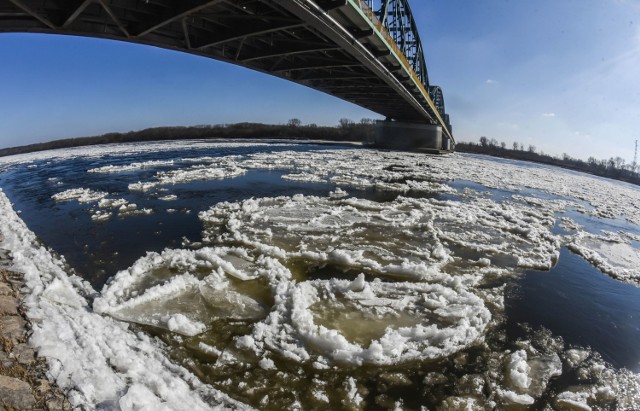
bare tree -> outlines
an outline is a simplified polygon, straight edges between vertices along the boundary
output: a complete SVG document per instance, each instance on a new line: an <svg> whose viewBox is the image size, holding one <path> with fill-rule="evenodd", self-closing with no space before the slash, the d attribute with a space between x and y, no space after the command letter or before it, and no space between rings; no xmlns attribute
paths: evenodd
<svg viewBox="0 0 640 411"><path fill-rule="evenodd" d="M342 118L339 120L339 124L340 128L344 129L348 129L354 126L356 124L350 119L346 118Z"/></svg>
<svg viewBox="0 0 640 411"><path fill-rule="evenodd" d="M618 156L614 158L615 168L620 169L621 169L624 167L625 163L625 159L622 158Z"/></svg>
<svg viewBox="0 0 640 411"><path fill-rule="evenodd" d="M296 118L293 118L288 121L287 125L291 127L297 127L301 126L302 123L300 119Z"/></svg>

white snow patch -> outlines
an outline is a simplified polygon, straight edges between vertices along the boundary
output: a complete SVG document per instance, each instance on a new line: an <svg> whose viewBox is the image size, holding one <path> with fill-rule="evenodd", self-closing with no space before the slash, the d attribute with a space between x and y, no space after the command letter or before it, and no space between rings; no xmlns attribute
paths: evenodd
<svg viewBox="0 0 640 411"><path fill-rule="evenodd" d="M259 366L263 369L267 370L276 369L275 363L271 359L267 358L262 358L259 362Z"/></svg>
<svg viewBox="0 0 640 411"><path fill-rule="evenodd" d="M182 169L181 168L167 171L158 172L155 176L155 180L146 182L140 182L129 184L128 188L132 191L148 191L159 186L180 184L198 181L212 180L236 177L246 173L246 169L237 166L232 158L222 157L212 164L205 165L201 164L194 165L190 167Z"/></svg>
<svg viewBox="0 0 640 411"><path fill-rule="evenodd" d="M350 290L350 281L333 279L329 281L320 280L283 284L277 299L278 303L264 322L257 325L253 335L254 339L262 342L283 356L300 361L306 361L314 358L311 349L336 362L357 365L366 363L375 364L395 364L409 361L440 358L450 355L470 345L480 338L491 316L479 298L465 291L458 291L438 285L402 283L398 284L376 281L369 283L359 292ZM338 298L344 299L344 303L365 315L382 320L387 317L391 319L382 336L373 340L367 347L349 341L340 330L317 324L312 310L314 305L323 302L336 300ZM414 317L418 323L413 326L394 328L394 317L402 315Z"/></svg>
<svg viewBox="0 0 640 411"><path fill-rule="evenodd" d="M199 382L192 374L167 359L159 342L144 335L132 333L125 324L93 312L88 308L84 295L95 294L90 286L75 276L68 276L64 269L64 264L38 243L36 237L16 214L4 193L0 189L0 233L3 239L2 246L12 251L14 269L23 273L26 282L25 291L25 307L33 325L32 334L29 341L48 362L51 378L64 390L68 392L73 407L94 409L108 404L120 404L124 408L135 408L140 404L153 404L171 409L190 409L197 410L220 409L244 409L248 408L216 390Z"/></svg>
<svg viewBox="0 0 640 411"><path fill-rule="evenodd" d="M587 401L589 394L584 392L576 392L566 391L559 394L556 398L556 402L560 405L567 407L573 410L590 411L593 409L588 405Z"/></svg>
<svg viewBox="0 0 640 411"><path fill-rule="evenodd" d="M504 399L508 402L516 404L527 405L531 405L535 402L534 398L527 394L519 394L510 390L506 390L498 389L498 394Z"/></svg>
<svg viewBox="0 0 640 411"><path fill-rule="evenodd" d="M170 317L167 323L168 329L175 332L188 336L194 336L200 334L206 330L206 325L200 322L191 320L184 315L179 313L177 313Z"/></svg>
<svg viewBox="0 0 640 411"><path fill-rule="evenodd" d="M527 362L527 353L523 350L519 350L510 355L507 366L508 370L508 378L512 386L517 390L524 391L528 389L531 382L531 378L529 374L531 369Z"/></svg>
<svg viewBox="0 0 640 411"><path fill-rule="evenodd" d="M96 191L86 188L77 188L73 189L69 189L59 193L53 195L52 199L59 202L63 202L67 201L76 200L80 203L88 203L97 202L106 197L108 193Z"/></svg>
<svg viewBox="0 0 640 411"><path fill-rule="evenodd" d="M136 162L125 165L115 166L117 165L109 165L88 170L89 173L117 173L129 171L133 171L147 168L151 168L165 166L169 166L174 164L174 160L150 160L152 161L140 162Z"/></svg>
<svg viewBox="0 0 640 411"><path fill-rule="evenodd" d="M640 250L633 247L627 239L621 235L612 233L601 235L592 234L581 231L575 236L573 241L569 245L570 249L583 257L603 272L619 280L633 283L640 284Z"/></svg>

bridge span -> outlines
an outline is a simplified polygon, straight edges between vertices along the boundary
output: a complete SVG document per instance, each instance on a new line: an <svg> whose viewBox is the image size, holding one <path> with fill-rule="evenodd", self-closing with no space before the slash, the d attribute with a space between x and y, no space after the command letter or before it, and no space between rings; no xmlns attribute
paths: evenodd
<svg viewBox="0 0 640 411"><path fill-rule="evenodd" d="M378 142L386 145L394 140L438 150L453 148L454 139L441 88L430 84L421 41L407 0L79 0L0 0L0 32L30 32L74 35L105 38L144 44L191 53L231 63L283 78L327 93L371 110L387 117L388 121L380 125Z"/></svg>

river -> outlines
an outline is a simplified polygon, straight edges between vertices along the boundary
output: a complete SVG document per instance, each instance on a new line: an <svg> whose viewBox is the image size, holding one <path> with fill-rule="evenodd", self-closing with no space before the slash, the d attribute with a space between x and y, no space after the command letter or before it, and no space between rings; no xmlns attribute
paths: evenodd
<svg viewBox="0 0 640 411"><path fill-rule="evenodd" d="M69 391L74 406L106 409L216 409L478 409L640 409L640 187L543 165L464 154L438 156L345 146L280 142L188 141L110 145L52 151L0 158L0 233L17 269L25 273L28 287L27 312L35 327L30 341L49 362L52 379Z"/></svg>

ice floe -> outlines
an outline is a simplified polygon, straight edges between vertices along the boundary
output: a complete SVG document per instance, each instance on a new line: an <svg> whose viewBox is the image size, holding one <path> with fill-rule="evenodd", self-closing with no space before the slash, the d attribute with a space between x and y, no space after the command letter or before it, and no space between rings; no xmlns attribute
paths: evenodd
<svg viewBox="0 0 640 411"><path fill-rule="evenodd" d="M95 313L88 307L87 298L95 294L89 285L77 277L66 275L64 262L52 255L37 239L15 212L6 196L0 190L0 230L3 240L2 246L12 250L13 268L24 273L27 291L25 303L32 325L32 334L29 341L48 362L50 377L67 392L73 406L79 408L128 409L136 404L155 405L170 409L190 409L199 410L235 408L240 409L248 408L200 382L185 369L168 360L160 343L144 334L131 332L126 324Z"/></svg>
<svg viewBox="0 0 640 411"><path fill-rule="evenodd" d="M247 281L255 279L262 268L256 265L243 249L204 248L195 251L189 250L165 250L162 254L150 253L136 262L131 268L119 272L107 285L98 298L94 300L93 307L96 312L108 314L119 319L163 328L190 336L204 332L211 321L218 318L237 319L253 319L265 317L266 313L265 306L250 296L242 293L230 280L231 278Z"/></svg>
<svg viewBox="0 0 640 411"><path fill-rule="evenodd" d="M400 153L344 149L300 152L290 151L275 153L258 153L240 164L245 168L276 168L288 170L304 170L305 179L322 178L340 184L364 187L375 187L405 191L413 190L416 184L424 191L447 192L452 189L442 182L453 180L465 180L480 184L488 189L498 189L524 193L536 190L573 201L578 208L584 208L585 201L593 209L588 212L599 217L623 217L640 225L640 208L636 205L640 199L640 190L636 187L622 183L612 184L609 180L551 167L520 162L494 161L487 157L459 154L437 157L414 153Z"/></svg>
<svg viewBox="0 0 640 411"><path fill-rule="evenodd" d="M81 203L91 203L100 201L104 199L108 194L108 193L96 191L90 189L84 188L75 188L66 190L53 195L52 199L59 202L63 202L75 200Z"/></svg>
<svg viewBox="0 0 640 411"><path fill-rule="evenodd" d="M632 245L629 236L624 234L606 233L599 235L592 234L581 231L573 237L569 245L570 249L584 258L602 271L617 279L633 283L640 285L640 249Z"/></svg>
<svg viewBox="0 0 640 411"><path fill-rule="evenodd" d="M466 252L482 253L478 265L486 267L492 258L501 255L512 256L520 267L539 268L550 268L558 257L560 241L550 230L554 220L550 215L517 203L496 203L485 199L469 202L459 202L399 197L394 201L383 203L353 198L299 196L247 200L240 203L220 203L207 211L200 213L200 218L206 223L205 241L236 241L273 257L310 260L320 264L334 264L346 268L371 271L384 276L402 279L438 281L452 280L445 272L448 266L455 265ZM465 281L465 275L458 270L455 281ZM473 270L468 276L476 276L482 270Z"/></svg>
<svg viewBox="0 0 640 411"><path fill-rule="evenodd" d="M144 162L136 162L124 165L111 165L90 169L87 171L90 173L117 173L138 170L148 168L152 168L165 166L169 166L174 164L174 160L151 160Z"/></svg>
<svg viewBox="0 0 640 411"><path fill-rule="evenodd" d="M106 144L58 149L35 152L9 156L0 157L0 166L8 166L18 164L29 164L38 161L53 161L77 158L101 158L106 155L115 156L122 156L153 152L158 153L177 150L202 150L224 148L245 147L249 144L253 146L287 147L297 145L284 142L272 142L254 141L249 143L245 141L239 142L232 140L212 139L210 140L184 140L135 143L124 143Z"/></svg>
<svg viewBox="0 0 640 411"><path fill-rule="evenodd" d="M335 279L330 281L319 280L290 284L285 294L278 296L278 303L266 321L256 326L253 336L258 348L264 345L279 352L281 356L303 361L313 358L312 352L319 352L324 357L339 363L354 364L392 364L445 357L472 344L481 337L491 315L479 298L467 292L438 285L421 283L405 284L385 283L378 280L363 285ZM351 339L367 338L368 334L372 340L361 345ZM286 333L291 328L294 334Z"/></svg>
<svg viewBox="0 0 640 411"><path fill-rule="evenodd" d="M123 409L241 407L220 390L264 408L402 408L405 404L388 393L411 386L437 409L523 409L537 403L557 409L639 409L640 377L629 370L615 370L588 348L567 346L558 338L547 336L507 343L503 334L505 279L527 269L551 269L565 245L609 275L638 284L638 233L611 232L587 233L569 212L640 224L640 189L554 168L462 155L436 156L357 149L291 151L147 161L93 168L90 174L124 172L160 168L149 179L128 185L134 197L148 195L154 200L175 201L170 185L240 176L250 170L281 170L283 180L334 185L328 196L279 196L213 204L198 215L204 226L203 241L185 241L183 248L142 255L131 267L116 274L99 294L78 279L64 274L64 264L43 248L33 247L36 241L1 195L2 230L7 248L17 251L16 267L26 272L31 292L28 310L36 325L32 341L50 360L53 378L71 391L74 405ZM93 203L92 218L101 222L115 215L152 212L110 194L79 188L56 194L54 200ZM177 143L156 144L103 147L84 151L92 156L177 149ZM191 142L194 148L247 147L244 143ZM578 380L575 385L555 387L550 383L562 375ZM153 329L164 343L131 330ZM368 196L382 192L384 200L374 201ZM38 154L22 158L38 160Z"/></svg>
<svg viewBox="0 0 640 411"><path fill-rule="evenodd" d="M245 169L232 165L217 164L215 165L195 165L188 168L161 172L157 173L154 181L133 183L128 186L130 191L147 191L163 185L172 185L197 181L209 180L236 177L246 173Z"/></svg>

